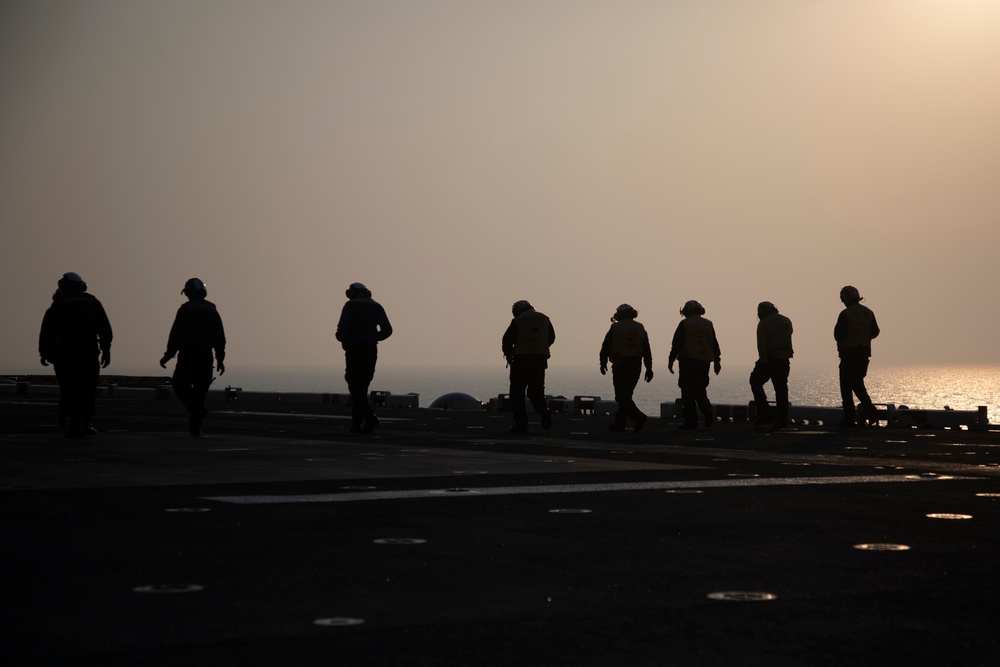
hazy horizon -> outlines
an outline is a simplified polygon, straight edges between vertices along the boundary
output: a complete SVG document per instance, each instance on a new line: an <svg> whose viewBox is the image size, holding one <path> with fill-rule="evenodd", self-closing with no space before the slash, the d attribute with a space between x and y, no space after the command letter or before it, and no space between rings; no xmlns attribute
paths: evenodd
<svg viewBox="0 0 1000 667"><path fill-rule="evenodd" d="M685 300L699 299L716 325L725 365L753 363L756 303L769 299L794 322L795 364L817 368L838 363L832 335L842 285L856 285L884 331L874 345L874 365L999 364L996 251L1000 240L1000 4L986 0L676 1L424 2L83 1L63 4L11 1L0 5L0 209L0 270L6 289L0 340L0 372L50 372L38 364L37 331L61 273L77 271L105 306L116 334L108 374L147 367L149 376L167 372L157 366L186 279L200 276L223 316L229 340L228 367L327 367L341 374L343 358L333 333L348 283L362 281L385 307L396 333L379 347L385 366L503 367L499 343L514 301L526 298L552 319L557 336L551 364L567 368L594 365L614 308L630 302L650 333L656 372L665 376L669 342Z"/></svg>

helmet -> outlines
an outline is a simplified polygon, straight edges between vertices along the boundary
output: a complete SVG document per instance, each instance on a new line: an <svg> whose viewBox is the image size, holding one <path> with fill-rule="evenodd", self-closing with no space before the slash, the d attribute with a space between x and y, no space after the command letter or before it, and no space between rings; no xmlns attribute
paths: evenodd
<svg viewBox="0 0 1000 667"><path fill-rule="evenodd" d="M639 313L630 305L626 303L620 305L616 310L615 314L611 317L613 321L619 321L623 319L635 319Z"/></svg>
<svg viewBox="0 0 1000 667"><path fill-rule="evenodd" d="M363 284L359 282L356 282L351 284L345 293L348 299L363 297L371 297L371 291Z"/></svg>
<svg viewBox="0 0 1000 667"><path fill-rule="evenodd" d="M847 302L858 302L862 300L858 289L853 286L849 285L842 288L840 295L841 300Z"/></svg>
<svg viewBox="0 0 1000 667"><path fill-rule="evenodd" d="M203 297L207 295L207 289L205 283L201 280L197 278L192 278L187 280L181 293L191 298L199 296Z"/></svg>
<svg viewBox="0 0 1000 667"><path fill-rule="evenodd" d="M61 277L57 283L58 288L64 292L73 291L85 292L87 289L87 285L77 273L71 272L67 272Z"/></svg>
<svg viewBox="0 0 1000 667"><path fill-rule="evenodd" d="M680 310L680 314L686 317L694 315L701 315L706 312L704 307L696 300L688 300Z"/></svg>
<svg viewBox="0 0 1000 667"><path fill-rule="evenodd" d="M759 318L763 318L771 314L779 312L778 311L774 304L768 301L763 301L758 304L757 309L757 314Z"/></svg>
<svg viewBox="0 0 1000 667"><path fill-rule="evenodd" d="M533 306L526 300L519 300L513 304L512 309L512 313L515 318L522 313L528 310L533 310Z"/></svg>

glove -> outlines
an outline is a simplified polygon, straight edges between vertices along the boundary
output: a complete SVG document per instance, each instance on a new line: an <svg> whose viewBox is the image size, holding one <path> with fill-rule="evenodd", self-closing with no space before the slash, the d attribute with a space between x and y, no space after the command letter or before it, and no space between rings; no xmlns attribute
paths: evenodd
<svg viewBox="0 0 1000 667"><path fill-rule="evenodd" d="M607 365L605 364L601 364L600 367L600 371L602 375L606 375L607 371Z"/></svg>
<svg viewBox="0 0 1000 667"><path fill-rule="evenodd" d="M101 368L107 368L110 364L111 359L110 354L110 350L105 350L101 352Z"/></svg>
<svg viewBox="0 0 1000 667"><path fill-rule="evenodd" d="M225 366L223 362L221 360L217 362L217 369L220 375L224 374L225 370Z"/></svg>
<svg viewBox="0 0 1000 667"><path fill-rule="evenodd" d="M673 363L674 362L670 362L668 365L668 371L672 374L674 374Z"/></svg>
<svg viewBox="0 0 1000 667"><path fill-rule="evenodd" d="M647 368L645 374L645 380L648 384L652 380L654 376L653 372L651 368Z"/></svg>
<svg viewBox="0 0 1000 667"><path fill-rule="evenodd" d="M166 368L166 365L168 361L170 361L171 357L164 355L159 362L159 363L162 368Z"/></svg>
<svg viewBox="0 0 1000 667"><path fill-rule="evenodd" d="M717 360L714 364L714 370L717 376L720 372L721 368L721 363Z"/></svg>

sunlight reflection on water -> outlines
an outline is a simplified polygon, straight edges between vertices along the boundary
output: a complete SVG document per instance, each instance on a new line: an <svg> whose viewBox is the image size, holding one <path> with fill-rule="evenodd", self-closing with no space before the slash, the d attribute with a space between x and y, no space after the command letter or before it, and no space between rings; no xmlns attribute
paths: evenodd
<svg viewBox="0 0 1000 667"><path fill-rule="evenodd" d="M874 363L866 380L869 391L875 403L891 403L917 409L942 409L947 406L957 410L975 410L978 406L987 405L991 423L1000 421L1000 366L912 366L882 367ZM438 397L456 391L470 394L483 402L507 391L507 371L501 366L492 368L444 369L378 367L372 389L390 391L396 394L419 393L421 407L426 407ZM288 369L272 370L231 368L213 387L238 386L245 390L347 393L341 367L325 369ZM793 404L832 407L840 406L837 368L800 368L793 363L789 384ZM576 395L596 396L613 401L611 375L601 376L597 369L571 369L551 367L547 375L546 393L571 398ZM708 395L715 404L744 404L752 399L747 381L751 366L724 366L720 376L712 375ZM660 402L671 402L680 397L676 375L671 375L663 368L653 366L656 374L652 383L640 382L635 395L636 404L646 413L658 417ZM773 400L773 393L768 386L768 394Z"/></svg>

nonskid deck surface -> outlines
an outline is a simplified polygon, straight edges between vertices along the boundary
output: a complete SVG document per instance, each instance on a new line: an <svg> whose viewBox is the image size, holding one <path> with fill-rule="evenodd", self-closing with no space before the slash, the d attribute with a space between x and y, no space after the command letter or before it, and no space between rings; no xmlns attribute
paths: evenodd
<svg viewBox="0 0 1000 667"><path fill-rule="evenodd" d="M528 435L507 434L510 415L422 410L383 411L374 434L351 435L343 408L303 409L256 405L245 411L219 404L198 439L187 436L184 416L175 401L101 400L96 421L101 434L80 442L61 438L51 400L0 400L0 494L6 543L0 563L7 574L0 619L17 639L0 650L11 664L328 664L332 658L347 664L662 664L666 659L684 664L867 664L940 655L958 664L991 664L1000 649L992 624L1000 609L993 568L1000 553L1000 433L961 430L803 427L774 432L728 423L686 432L653 418L641 434L608 432L606 417L557 415L551 432L534 423Z"/></svg>

